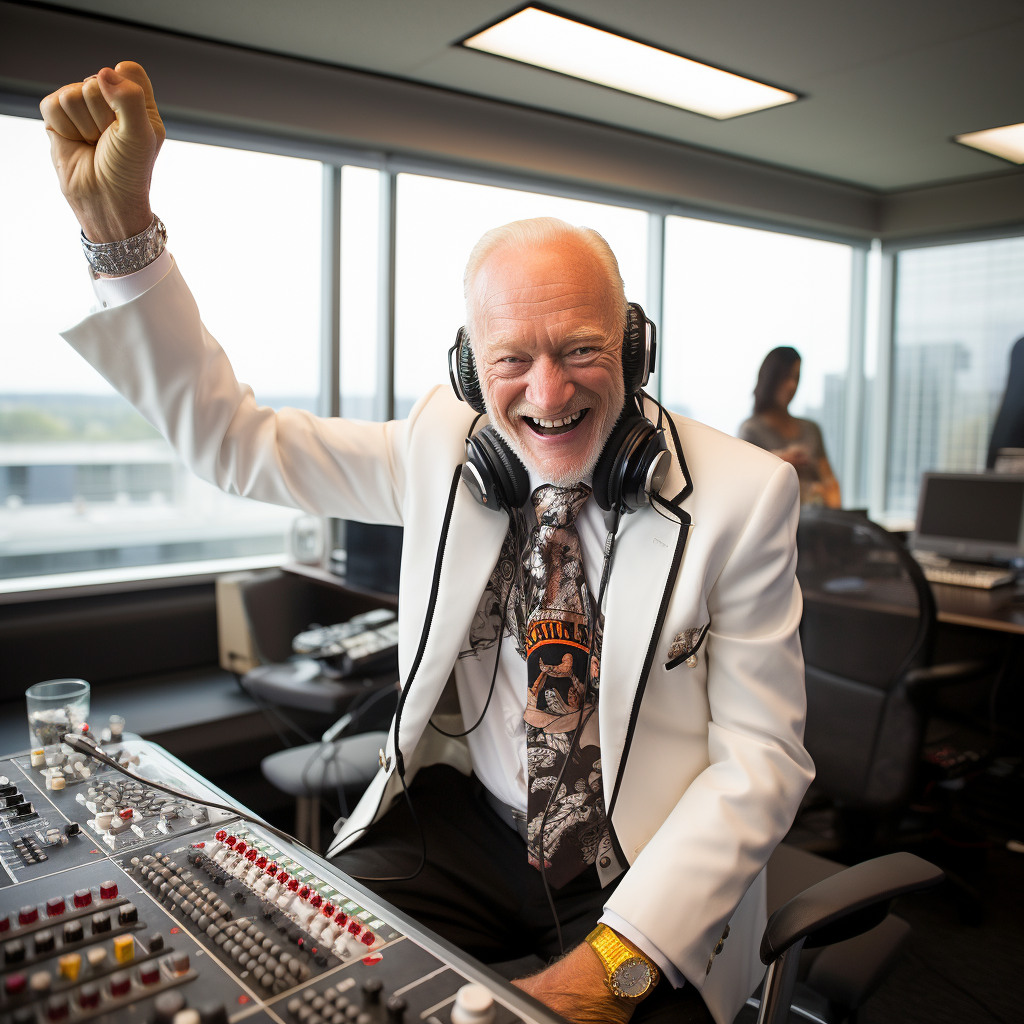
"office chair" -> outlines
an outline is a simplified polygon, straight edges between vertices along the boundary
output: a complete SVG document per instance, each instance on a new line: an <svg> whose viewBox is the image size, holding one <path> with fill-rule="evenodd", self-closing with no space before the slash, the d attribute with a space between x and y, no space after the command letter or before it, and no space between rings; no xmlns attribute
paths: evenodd
<svg viewBox="0 0 1024 1024"><path fill-rule="evenodd" d="M944 873L928 862L907 852L898 852L861 863L834 873L800 892L771 914L762 938L760 956L767 969L760 1000L750 1000L758 1006L758 1024L780 1024L787 1020L798 975L804 965L804 951L823 947L821 960L828 955L839 969L851 953L869 958L873 940L892 917L889 913L892 900L899 896L933 887L943 881ZM872 980L876 988L891 966L891 962L881 962L879 976ZM847 1021L855 1021L857 1004L844 1016ZM843 988L838 971L832 980L833 987ZM772 871L769 861L769 885Z"/></svg>
<svg viewBox="0 0 1024 1024"><path fill-rule="evenodd" d="M906 807L918 779L925 726L931 698L943 687L975 679L990 671L988 663L977 661L933 665L937 613L930 586L908 551L879 526L855 514L809 506L802 511L799 526L797 575L803 591L804 607L800 630L805 662L808 709L804 743L816 764L815 790L831 798L843 812L851 812L846 824L856 820L862 843L886 815Z"/></svg>

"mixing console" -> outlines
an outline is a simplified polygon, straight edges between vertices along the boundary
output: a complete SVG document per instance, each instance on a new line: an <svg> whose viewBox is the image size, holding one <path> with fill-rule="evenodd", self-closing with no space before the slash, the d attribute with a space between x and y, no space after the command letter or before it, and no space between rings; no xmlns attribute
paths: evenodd
<svg viewBox="0 0 1024 1024"><path fill-rule="evenodd" d="M101 1024L232 1024L240 1020L285 1024L550 1024L562 1021L482 966L428 933L317 856L231 814L203 806L202 798L228 804L231 800L152 743L125 740L103 748L140 777L136 782L91 758L50 749L0 760L0 1024L97 1021ZM199 798L194 802L169 796L146 784L160 781Z"/></svg>

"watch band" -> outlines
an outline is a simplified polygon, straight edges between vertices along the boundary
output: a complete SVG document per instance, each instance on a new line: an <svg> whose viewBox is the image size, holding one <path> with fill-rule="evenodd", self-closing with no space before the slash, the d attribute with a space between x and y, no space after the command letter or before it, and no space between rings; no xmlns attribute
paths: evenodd
<svg viewBox="0 0 1024 1024"><path fill-rule="evenodd" d="M660 975L657 966L646 957L626 945L613 930L606 925L600 923L587 937L586 941L594 950L604 965L607 975L607 984L616 995L626 998L637 999L620 991L613 981L613 976L619 967L631 960L641 961L649 969L651 976L651 984L643 994L647 995L659 981Z"/></svg>
<svg viewBox="0 0 1024 1024"><path fill-rule="evenodd" d="M162 221L155 214L152 221L145 230L129 238L111 242L99 243L91 242L82 231L81 240L86 258L95 275L122 276L142 270L160 256L166 246L167 232Z"/></svg>

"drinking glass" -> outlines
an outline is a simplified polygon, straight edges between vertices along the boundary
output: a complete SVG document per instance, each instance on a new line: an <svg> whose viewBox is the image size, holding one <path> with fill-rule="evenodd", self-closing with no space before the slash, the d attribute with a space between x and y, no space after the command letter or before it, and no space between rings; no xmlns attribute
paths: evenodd
<svg viewBox="0 0 1024 1024"><path fill-rule="evenodd" d="M73 731L87 720L90 707L90 684L82 679L55 679L34 684L26 690L26 697L30 742L32 748L51 746L61 742L65 733Z"/></svg>

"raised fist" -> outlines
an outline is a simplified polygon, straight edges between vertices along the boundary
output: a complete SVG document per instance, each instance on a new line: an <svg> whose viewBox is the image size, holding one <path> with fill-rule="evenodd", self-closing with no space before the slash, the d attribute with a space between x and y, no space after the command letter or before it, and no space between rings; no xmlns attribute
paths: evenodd
<svg viewBox="0 0 1024 1024"><path fill-rule="evenodd" d="M153 216L148 200L153 167L166 133L155 102L152 86L144 69L136 62L122 61L114 69L104 68L83 82L67 85L41 100L40 108L51 143L51 154L62 190L90 242L109 242L130 237L148 228Z"/></svg>

